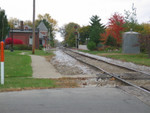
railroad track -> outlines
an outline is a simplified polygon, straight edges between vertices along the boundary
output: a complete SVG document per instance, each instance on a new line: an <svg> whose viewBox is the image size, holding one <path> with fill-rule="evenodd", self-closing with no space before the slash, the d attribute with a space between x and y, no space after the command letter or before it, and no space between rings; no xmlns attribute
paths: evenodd
<svg viewBox="0 0 150 113"><path fill-rule="evenodd" d="M98 80L100 77L99 75L103 74L104 75L108 75L115 78L116 79L128 85L132 86L141 90L150 94L150 74L146 72L141 71L133 69L128 67L122 66L115 64L100 60L101 59L94 58L90 56L88 56L84 54L82 54L66 48L61 49L67 54L72 57L76 59L81 62L91 66L101 71L100 72L100 73L97 78Z"/></svg>

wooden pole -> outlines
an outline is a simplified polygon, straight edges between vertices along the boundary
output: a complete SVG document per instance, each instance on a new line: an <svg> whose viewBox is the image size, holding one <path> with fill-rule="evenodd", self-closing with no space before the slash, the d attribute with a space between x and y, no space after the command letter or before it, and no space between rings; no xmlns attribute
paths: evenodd
<svg viewBox="0 0 150 113"><path fill-rule="evenodd" d="M33 0L33 27L32 40L32 54L35 54L35 0Z"/></svg>

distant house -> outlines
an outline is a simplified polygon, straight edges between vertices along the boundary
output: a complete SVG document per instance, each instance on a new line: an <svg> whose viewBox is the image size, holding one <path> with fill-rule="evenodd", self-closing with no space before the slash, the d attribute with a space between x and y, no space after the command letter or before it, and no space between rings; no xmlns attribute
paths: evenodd
<svg viewBox="0 0 150 113"><path fill-rule="evenodd" d="M48 37L48 30L43 21L41 21L37 28L39 29L39 44L43 46L46 46L47 45Z"/></svg>
<svg viewBox="0 0 150 113"><path fill-rule="evenodd" d="M11 29L9 35L9 37L13 37L15 39L19 39L23 41L24 45L31 46L32 46L32 29L31 27L27 25L23 25L23 21L21 21L20 24L20 29ZM42 20L35 31L35 45L38 50L39 46L40 45L45 46L47 45L48 37L48 30L44 23L43 24Z"/></svg>

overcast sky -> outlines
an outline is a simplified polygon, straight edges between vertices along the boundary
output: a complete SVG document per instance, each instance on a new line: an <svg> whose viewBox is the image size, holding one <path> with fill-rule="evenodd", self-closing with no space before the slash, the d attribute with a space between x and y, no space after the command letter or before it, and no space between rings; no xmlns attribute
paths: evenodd
<svg viewBox="0 0 150 113"><path fill-rule="evenodd" d="M56 19L58 23L58 27L60 27L70 22L74 22L77 23L82 26L83 25L88 25L90 20L91 15L98 15L102 20L100 21L104 24L106 24L111 16L115 12L122 13L120 14L124 15L124 10L130 10L131 12L132 4L133 2L134 4L137 9L137 18L139 23L147 22L150 21L150 0L36 0L36 18L38 14L43 14L48 13L50 14L52 18ZM0 0L0 7L6 11L6 14L8 18L13 17L17 18L21 20L32 20L33 8L33 0ZM59 38L59 35L57 35L57 38Z"/></svg>

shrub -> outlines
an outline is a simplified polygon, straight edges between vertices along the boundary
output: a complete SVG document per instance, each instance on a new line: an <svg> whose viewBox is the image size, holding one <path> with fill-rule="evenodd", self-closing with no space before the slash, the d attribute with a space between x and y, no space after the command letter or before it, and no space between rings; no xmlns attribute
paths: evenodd
<svg viewBox="0 0 150 113"><path fill-rule="evenodd" d="M104 46L104 44L100 43L98 43L97 48L103 48Z"/></svg>
<svg viewBox="0 0 150 113"><path fill-rule="evenodd" d="M104 46L105 48L104 44L100 43L98 43L97 48L97 50L101 51L104 50Z"/></svg>
<svg viewBox="0 0 150 113"><path fill-rule="evenodd" d="M150 35L141 35L140 38L139 43L140 41L140 51L144 53L148 53L149 47L150 43L149 45L150 41L149 42L150 38Z"/></svg>
<svg viewBox="0 0 150 113"><path fill-rule="evenodd" d="M19 39L13 39L13 44L15 45L22 45L23 43L23 41ZM12 38L7 38L5 41L5 45L7 45L12 44Z"/></svg>
<svg viewBox="0 0 150 113"><path fill-rule="evenodd" d="M116 39L109 35L105 44L108 46L116 46L117 44L117 43Z"/></svg>
<svg viewBox="0 0 150 113"><path fill-rule="evenodd" d="M13 48L15 50L32 50L32 47L31 46L23 45L14 45Z"/></svg>
<svg viewBox="0 0 150 113"><path fill-rule="evenodd" d="M140 38L140 50L143 52L145 52L149 54L149 59L150 57L150 35L142 35Z"/></svg>
<svg viewBox="0 0 150 113"><path fill-rule="evenodd" d="M87 46L88 49L91 50L91 51L96 49L96 43L92 41L90 41Z"/></svg>
<svg viewBox="0 0 150 113"><path fill-rule="evenodd" d="M41 44L39 47L39 50L42 50L43 48L43 46Z"/></svg>

